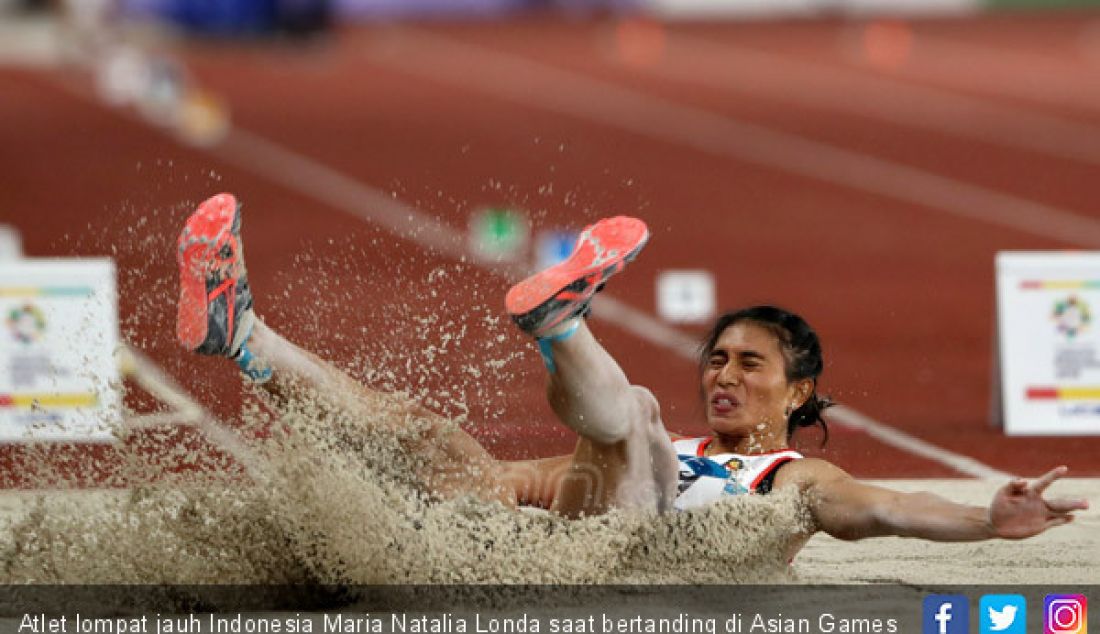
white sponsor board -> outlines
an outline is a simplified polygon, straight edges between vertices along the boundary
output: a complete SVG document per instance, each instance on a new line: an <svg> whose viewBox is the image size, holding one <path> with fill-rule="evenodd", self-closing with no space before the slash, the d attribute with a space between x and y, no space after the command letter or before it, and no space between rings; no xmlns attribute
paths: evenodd
<svg viewBox="0 0 1100 634"><path fill-rule="evenodd" d="M1100 435L1100 322L1100 253L1024 252L1000 252L996 258L998 332L1001 402L1004 431L1010 435Z"/></svg>
<svg viewBox="0 0 1100 634"><path fill-rule="evenodd" d="M118 363L115 356L119 343L115 266L110 259L28 259L0 262L0 441L50 440L84 442L112 441L110 427L120 420L121 406Z"/></svg>
<svg viewBox="0 0 1100 634"><path fill-rule="evenodd" d="M658 274L656 287L658 316L663 320L673 323L698 324L710 321L716 313L717 297L715 278L711 272L704 270L665 270Z"/></svg>
<svg viewBox="0 0 1100 634"><path fill-rule="evenodd" d="M20 232L13 226L5 224L0 224L0 261L13 260L22 258L22 241Z"/></svg>

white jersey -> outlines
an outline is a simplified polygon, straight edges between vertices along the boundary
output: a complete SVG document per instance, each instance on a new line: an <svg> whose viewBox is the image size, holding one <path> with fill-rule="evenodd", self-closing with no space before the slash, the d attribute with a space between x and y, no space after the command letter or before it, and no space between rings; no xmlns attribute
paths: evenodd
<svg viewBox="0 0 1100 634"><path fill-rule="evenodd" d="M709 504L726 495L739 495L749 493L766 492L770 490L771 480L779 466L793 460L803 458L801 454L792 450L782 450L756 455L747 455L724 453L706 456L705 452L713 437L679 439L672 442L680 462L678 494L673 503L675 509L684 510ZM757 491L762 483L766 483L765 491Z"/></svg>

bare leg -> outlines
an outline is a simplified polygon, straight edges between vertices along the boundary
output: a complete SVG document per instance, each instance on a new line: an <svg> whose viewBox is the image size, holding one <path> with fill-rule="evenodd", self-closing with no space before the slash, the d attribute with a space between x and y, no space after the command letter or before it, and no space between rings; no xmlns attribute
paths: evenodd
<svg viewBox="0 0 1100 634"><path fill-rule="evenodd" d="M559 419L581 436L574 453L572 465L562 479L553 508L564 515L599 514L613 507L668 510L675 495L677 461L673 447L660 418L659 405L649 390L631 384L618 364L596 340L582 319L574 334L551 344L555 369L549 376L548 399Z"/></svg>
<svg viewBox="0 0 1100 634"><path fill-rule="evenodd" d="M257 319L247 345L255 356L270 365L273 371L272 379L262 384L264 391L271 396L276 407L284 407L305 389L325 399L327 405L348 412L398 408L425 423L423 428L412 434L401 427L404 420L396 416L378 417L392 422L393 428L383 431L394 432L404 450L417 458L416 463L422 470L418 475L428 493L444 499L465 495L472 495L481 499L498 501L513 507L516 502L514 490L504 479L497 461L473 438L456 425L447 423L443 418L416 404L394 395L370 389L356 381L331 364L291 343Z"/></svg>
<svg viewBox="0 0 1100 634"><path fill-rule="evenodd" d="M393 465L436 498L470 495L514 505L516 496L493 458L471 437L454 424L403 398L364 387L330 364L292 344L254 317L251 289L248 283L241 239L241 206L234 195L225 192L205 200L188 218L179 234L177 256L180 269L180 291L175 334L182 345L197 353L232 358L245 375L259 382L288 421L306 399L310 403L299 412L311 420L320 418L331 425L325 430L353 448L369 442L397 443L409 459ZM306 427L304 436L320 428ZM380 437L369 437L379 431Z"/></svg>

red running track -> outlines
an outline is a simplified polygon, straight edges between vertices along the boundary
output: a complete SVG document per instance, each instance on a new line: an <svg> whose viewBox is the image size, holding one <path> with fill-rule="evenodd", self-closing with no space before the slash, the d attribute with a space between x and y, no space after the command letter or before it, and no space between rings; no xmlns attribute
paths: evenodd
<svg viewBox="0 0 1100 634"><path fill-rule="evenodd" d="M287 335L376 385L403 385L449 414L468 413L470 430L501 457L540 456L569 450L573 442L542 401L543 372L536 353L501 315L507 280L422 246L423 233L393 234L376 217L391 205L406 204L460 233L473 209L492 204L527 208L538 228L581 225L607 213L630 213L646 218L655 235L641 258L605 291L616 300L653 315L655 274L666 268L708 268L717 274L721 304L777 303L799 311L820 331L828 355L823 390L859 412L936 446L1011 473L1032 474L1064 462L1078 475L1100 475L1100 438L1007 438L989 425L994 254L1001 249L1093 248L1100 237L1060 230L1059 213L1100 221L1091 203L1100 160L1079 147L1100 119L1100 96L1088 81L1100 63L1087 39L1090 16L1062 15L915 23L820 22L656 25L643 22L537 20L490 24L377 26L343 30L332 41L304 49L265 44L183 48L178 51L201 82L231 103L236 131L226 145L208 150L187 147L128 112L107 109L92 98L87 81L71 72L0 69L0 152L2 220L21 227L28 255L113 255L120 262L124 334L223 420L235 420L241 403L239 384L229 364L186 356L174 344L174 233L191 206L216 191L233 190L244 200L249 265L260 314ZM692 361L612 323L596 320L594 329L633 380L656 392L670 430L702 432ZM827 447L810 433L798 444L860 476L934 477L960 475L952 468L834 423ZM21 449L5 446L9 486L30 466ZM1005 211L1021 200L1039 204L1035 224L1024 226ZM959 186L980 190L962 212L950 203ZM168 444L204 444L196 433L179 429ZM382 192L383 200L362 200L363 191ZM78 450L61 461L88 460ZM902 34L876 44L881 32ZM347 180L323 183L334 171Z"/></svg>

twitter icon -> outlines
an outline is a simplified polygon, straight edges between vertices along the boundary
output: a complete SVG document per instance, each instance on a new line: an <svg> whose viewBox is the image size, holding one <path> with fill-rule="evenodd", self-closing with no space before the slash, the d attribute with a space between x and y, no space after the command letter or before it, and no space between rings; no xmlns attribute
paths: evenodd
<svg viewBox="0 0 1100 634"><path fill-rule="evenodd" d="M980 634L1026 634L1026 600L1022 595L1007 594L1003 595L985 595L980 599L979 612Z"/></svg>

